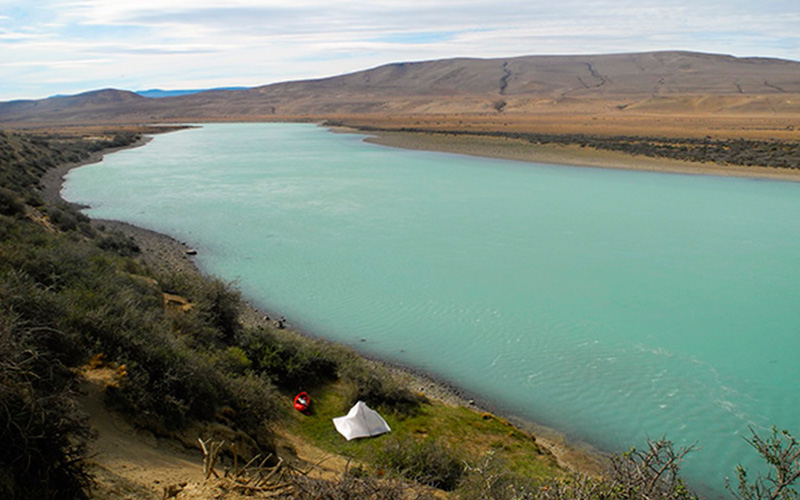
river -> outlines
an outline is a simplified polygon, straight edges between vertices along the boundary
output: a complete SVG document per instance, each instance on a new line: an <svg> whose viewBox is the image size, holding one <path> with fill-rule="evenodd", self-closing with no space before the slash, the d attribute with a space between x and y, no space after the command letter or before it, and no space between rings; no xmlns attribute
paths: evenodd
<svg viewBox="0 0 800 500"><path fill-rule="evenodd" d="M71 171L62 194L67 200L87 204L92 217L121 220L174 236L198 248L200 269L236 283L250 302L286 316L292 325L369 353L434 374L492 402L507 413L538 422L604 450L619 451L665 435L679 446L700 443L683 467L691 486L709 495L724 494L724 477L733 475L737 462L753 467L759 460L745 441L751 427L763 432L774 425L800 434L800 216L800 183L544 165L397 149L365 143L360 135L336 134L310 124L214 124L155 137L147 146L108 155L103 162Z"/></svg>

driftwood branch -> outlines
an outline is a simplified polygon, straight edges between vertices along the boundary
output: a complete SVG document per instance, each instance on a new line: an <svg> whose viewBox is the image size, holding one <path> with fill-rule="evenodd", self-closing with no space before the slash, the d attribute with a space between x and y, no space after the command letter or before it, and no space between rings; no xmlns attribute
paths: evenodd
<svg viewBox="0 0 800 500"><path fill-rule="evenodd" d="M203 473L206 480L210 479L212 475L220 481L219 485L225 489L247 495L255 495L259 494L271 496L278 495L282 497L294 487L292 481L284 481L282 474L284 461L279 458L277 464L273 467L265 467L265 464L274 456L270 453L265 457L259 454L253 457L245 463L243 467L239 467L238 453L235 446L231 446L231 450L234 456L234 467L232 471L227 471L222 478L214 469L220 453L226 441L216 442L210 439L206 440L199 438L197 439L203 453Z"/></svg>
<svg viewBox="0 0 800 500"><path fill-rule="evenodd" d="M672 442L663 437L658 440L648 440L647 450L639 450L632 448L629 452L612 457L610 477L614 485L631 495L646 499L669 498L678 491L682 491L684 487L679 475L680 466L685 456L695 449L696 443L684 448L675 449Z"/></svg>
<svg viewBox="0 0 800 500"><path fill-rule="evenodd" d="M345 473L339 480L332 480L310 477L310 473L331 457L326 457L304 470L298 468L278 457L276 464L267 468L266 464L274 457L270 454L266 456L258 455L244 462L244 456L240 463L238 458L234 458L236 465L222 477L213 470L224 443L198 438L198 442L203 453L204 477L213 481L213 485L223 491L263 499L332 498L419 498L417 487L413 487L397 481L383 481L373 478L359 478ZM237 452L231 447L234 457L238 456ZM243 466L237 466L243 462Z"/></svg>
<svg viewBox="0 0 800 500"><path fill-rule="evenodd" d="M210 439L204 442L201 438L197 438L200 444L204 455L203 464L203 469L204 479L209 479L212 474L216 477L219 477L214 468L220 452L225 442L226 441L216 442Z"/></svg>
<svg viewBox="0 0 800 500"><path fill-rule="evenodd" d="M737 488L733 488L728 479L725 486L740 500L774 500L796 498L794 485L800 478L800 442L786 430L780 431L773 426L771 436L761 437L752 426L750 430L752 435L747 441L760 455L769 466L769 471L765 477L760 474L751 482L744 467L739 464L736 469L738 483Z"/></svg>

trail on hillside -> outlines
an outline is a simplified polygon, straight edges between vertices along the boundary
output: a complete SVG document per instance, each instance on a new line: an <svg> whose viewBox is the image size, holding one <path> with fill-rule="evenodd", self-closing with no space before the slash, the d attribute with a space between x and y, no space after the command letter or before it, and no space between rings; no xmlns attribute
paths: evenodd
<svg viewBox="0 0 800 500"><path fill-rule="evenodd" d="M93 495L98 498L125 499L149 499L163 497L163 488L184 483L200 483L203 478L202 455L179 449L176 445L160 441L151 434L136 430L119 416L110 412L103 403L103 391L108 384L113 382L114 369L105 368L85 371L85 394L81 400L82 408L89 414L91 424L98 437L90 444L89 451L92 471L98 483Z"/></svg>
<svg viewBox="0 0 800 500"><path fill-rule="evenodd" d="M115 383L117 371L111 368L88 369L84 373L83 395L79 402L88 415L97 438L89 446L91 471L97 482L91 496L100 499L149 500L156 498L176 498L182 500L254 498L232 490L223 480L214 479L204 480L202 454L199 449L188 449L178 441L157 438L150 433L137 430L120 416L108 410L103 403L103 394L106 387ZM309 471L308 477L333 480L341 477L348 463L344 458L327 453L285 432L278 430L279 451L284 461L296 469ZM216 471L224 476L224 465L217 465Z"/></svg>

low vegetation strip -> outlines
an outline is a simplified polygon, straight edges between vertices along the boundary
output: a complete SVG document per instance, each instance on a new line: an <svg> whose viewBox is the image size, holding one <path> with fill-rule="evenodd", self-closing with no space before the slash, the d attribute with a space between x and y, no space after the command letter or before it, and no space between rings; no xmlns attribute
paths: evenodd
<svg viewBox="0 0 800 500"><path fill-rule="evenodd" d="M613 151L655 158L663 158L700 163L711 163L734 166L757 166L790 169L800 169L800 142L782 141L769 141L746 139L681 138L626 136L612 136L608 137L582 134L545 134L517 132L458 130L438 130L426 128L406 127L394 128L359 126L358 129L365 132L408 132L434 134L504 138L522 140L535 144L549 144L586 147L601 150ZM329 121L326 125L334 126L343 124Z"/></svg>

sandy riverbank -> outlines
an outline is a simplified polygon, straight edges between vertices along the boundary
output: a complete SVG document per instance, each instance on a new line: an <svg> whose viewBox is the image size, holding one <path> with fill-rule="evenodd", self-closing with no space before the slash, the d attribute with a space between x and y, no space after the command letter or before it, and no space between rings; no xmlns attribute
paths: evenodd
<svg viewBox="0 0 800 500"><path fill-rule="evenodd" d="M692 162L633 155L621 152L599 150L587 147L546 144L534 144L521 139L440 133L408 132L362 132L356 129L338 128L340 132L364 133L369 135L366 142L392 147L407 149L454 153L475 156L537 163L584 167L606 168L679 174L753 178L800 182L800 169L792 169L750 166L744 167Z"/></svg>

